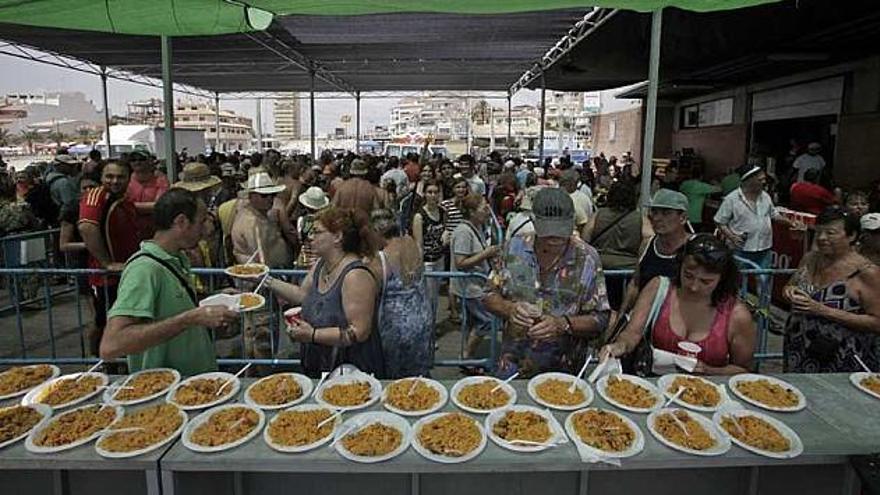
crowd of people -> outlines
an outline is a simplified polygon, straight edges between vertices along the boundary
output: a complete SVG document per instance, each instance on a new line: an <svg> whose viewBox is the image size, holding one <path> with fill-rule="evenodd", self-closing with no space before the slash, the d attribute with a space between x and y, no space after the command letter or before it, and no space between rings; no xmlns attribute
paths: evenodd
<svg viewBox="0 0 880 495"><path fill-rule="evenodd" d="M752 309L739 298L739 263L771 267L774 220L797 231L806 228L800 220L781 214L767 185L772 176L759 162L751 161L716 183L705 181L700 170L680 171L674 165L655 177L651 198L639 198L641 169L630 156L573 163L568 156L540 163L492 154L479 161L467 153L452 159L428 155L426 151L401 158L365 155L284 156L274 149L247 155L238 152L176 157L180 180L170 184L161 162L142 150L107 159L94 150L84 161L62 152L50 163L39 163L0 176L0 233L60 227L59 251L67 254L69 265L107 270L84 281L93 300L94 322L89 337L91 353L109 359L127 356L130 371L165 365L189 374L216 368L216 356L244 341L243 357L271 359L286 351L299 355L305 372L315 377L346 362L385 378L431 374L443 292L447 295L449 321L463 321L462 362L477 362L484 340L501 329L501 350L495 373L528 377L544 371L577 371L589 355L620 358L628 369L651 373L649 348L678 353L681 341L698 344L694 374L736 374L753 368L757 332ZM792 313L785 327L784 368L797 373L859 370L857 357L874 369L880 366L880 268L880 212L871 192L830 192L817 183L824 164L815 146L792 164L791 205L816 214L814 243L785 291ZM308 272L301 281L269 276L261 286L276 303L242 315L221 306L198 306L218 286L191 273L193 267L221 268L253 261L275 269L301 268ZM278 308L302 307L301 317L277 335ZM255 283L229 280L225 291L253 291ZM606 277L605 270L634 270L632 277ZM448 281L428 274L446 270L459 273ZM707 219L707 199L718 200L717 211ZM480 366L462 366L466 374L486 373Z"/></svg>

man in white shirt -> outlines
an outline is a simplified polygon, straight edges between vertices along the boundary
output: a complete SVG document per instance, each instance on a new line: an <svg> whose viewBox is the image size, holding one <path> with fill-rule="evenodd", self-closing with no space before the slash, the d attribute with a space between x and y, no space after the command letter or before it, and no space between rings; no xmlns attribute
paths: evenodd
<svg viewBox="0 0 880 495"><path fill-rule="evenodd" d="M797 182L803 182L805 174L808 170L816 170L820 172L823 170L826 164L823 158L819 153L821 152L821 146L818 142L813 142L808 145L807 153L800 155L794 162L792 166L797 172Z"/></svg>
<svg viewBox="0 0 880 495"><path fill-rule="evenodd" d="M741 186L725 197L715 216L714 220L722 234L736 250L737 256L750 260L762 268L769 268L771 263L771 250L773 245L772 220L776 220L794 229L802 228L799 225L778 213L769 195L764 189L766 182L766 173L759 166L746 166L748 167L741 175Z"/></svg>
<svg viewBox="0 0 880 495"><path fill-rule="evenodd" d="M569 194L573 201L576 209L578 209L588 218L593 214L593 207L591 198L581 190L578 189L579 176L576 170L569 169L563 172L559 180L559 185Z"/></svg>

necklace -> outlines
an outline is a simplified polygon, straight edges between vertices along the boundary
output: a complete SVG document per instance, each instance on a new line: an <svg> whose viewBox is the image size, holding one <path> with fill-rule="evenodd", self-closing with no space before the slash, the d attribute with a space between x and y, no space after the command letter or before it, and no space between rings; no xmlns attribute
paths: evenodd
<svg viewBox="0 0 880 495"><path fill-rule="evenodd" d="M325 285L329 282L331 276L348 255L344 254L328 268L326 265L322 268L321 279Z"/></svg>

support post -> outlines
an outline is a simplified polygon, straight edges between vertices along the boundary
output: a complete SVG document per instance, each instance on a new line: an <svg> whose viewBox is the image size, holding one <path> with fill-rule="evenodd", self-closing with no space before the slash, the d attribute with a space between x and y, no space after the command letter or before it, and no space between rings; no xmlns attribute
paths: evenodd
<svg viewBox="0 0 880 495"><path fill-rule="evenodd" d="M662 31L662 8L653 11L652 22L648 82L648 92L646 106L646 115L644 127L642 156L641 191L641 205L647 205L650 200L650 193L652 174L652 164L656 118L657 99L659 76L659 67Z"/></svg>
<svg viewBox="0 0 880 495"><path fill-rule="evenodd" d="M470 102L470 98L466 96L466 113L467 117L466 124L467 122L466 133L466 153L471 155L472 141L472 115Z"/></svg>
<svg viewBox="0 0 880 495"><path fill-rule="evenodd" d="M215 91L215 124L216 136L214 150L215 153L219 153L222 149L221 144L220 116L220 100L219 93Z"/></svg>
<svg viewBox="0 0 880 495"><path fill-rule="evenodd" d="M490 152L495 150L495 129L494 112L495 106L490 104Z"/></svg>
<svg viewBox="0 0 880 495"><path fill-rule="evenodd" d="M508 151L507 155L512 156L511 148L512 138L512 94L508 91L507 102L507 132L506 147Z"/></svg>
<svg viewBox="0 0 880 495"><path fill-rule="evenodd" d="M316 150L316 127L315 108L315 72L313 69L310 73L310 147L312 159L317 161Z"/></svg>
<svg viewBox="0 0 880 495"><path fill-rule="evenodd" d="M263 137L262 128L263 130L261 114L262 108L262 99L257 97L256 104L256 114L257 138L258 142L257 146L257 150L261 153L263 152Z"/></svg>
<svg viewBox="0 0 880 495"><path fill-rule="evenodd" d="M177 175L176 152L174 126L174 111L173 90L172 67L172 38L164 35L161 38L161 49L163 92L163 103L165 152L166 168L167 175L170 183L177 183Z"/></svg>
<svg viewBox="0 0 880 495"><path fill-rule="evenodd" d="M355 118L356 122L356 140L354 153L359 154L360 150L359 145L361 138L361 95L360 91L356 91L355 95L356 97L356 114Z"/></svg>
<svg viewBox="0 0 880 495"><path fill-rule="evenodd" d="M539 167L543 167L544 159L544 141L546 104L546 90L543 70L541 73L541 103L540 118L539 141Z"/></svg>
<svg viewBox="0 0 880 495"><path fill-rule="evenodd" d="M101 66L102 98L103 96L104 116L106 136L107 154L107 158L112 158L110 131L111 122L110 115L110 111L108 101L108 92L106 67Z"/></svg>

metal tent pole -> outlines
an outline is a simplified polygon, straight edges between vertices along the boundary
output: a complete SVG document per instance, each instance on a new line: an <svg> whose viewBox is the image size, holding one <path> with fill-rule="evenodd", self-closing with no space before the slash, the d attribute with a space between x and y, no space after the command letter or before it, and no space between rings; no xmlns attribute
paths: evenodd
<svg viewBox="0 0 880 495"><path fill-rule="evenodd" d="M263 130L261 113L262 109L262 99L257 97L256 104L256 112L257 138L258 142L257 146L257 150L261 153L263 152L263 135L262 128Z"/></svg>
<svg viewBox="0 0 880 495"><path fill-rule="evenodd" d="M508 92L507 101L507 132L506 147L508 151L508 156L511 156L512 127L512 94Z"/></svg>
<svg viewBox="0 0 880 495"><path fill-rule="evenodd" d="M219 153L221 150L221 142L220 119L220 100L219 93L215 91L215 124L216 136L214 149L215 153Z"/></svg>
<svg viewBox="0 0 880 495"><path fill-rule="evenodd" d="M544 157L544 141L546 102L546 90L543 70L541 73L541 104L540 119L539 142L539 167L543 167Z"/></svg>
<svg viewBox="0 0 880 495"><path fill-rule="evenodd" d="M107 154L107 158L111 158L112 154L110 131L111 124L110 113L108 102L108 97L107 74L106 67L102 66L100 68L101 72L102 92L104 111L104 116L106 136Z"/></svg>
<svg viewBox="0 0 880 495"><path fill-rule="evenodd" d="M311 70L310 75L310 145L311 155L313 160L317 160L316 151L316 131L315 127L316 123L315 114L315 72Z"/></svg>
<svg viewBox="0 0 880 495"><path fill-rule="evenodd" d="M355 152L357 155L360 151L359 145L361 138L361 100L360 91L356 91L356 135Z"/></svg>
<svg viewBox="0 0 880 495"><path fill-rule="evenodd" d="M174 109L173 92L172 69L172 38L164 35L161 38L161 53L162 67L164 128L166 170L169 181L173 184L177 181L177 174L175 136L174 129Z"/></svg>
<svg viewBox="0 0 880 495"><path fill-rule="evenodd" d="M495 132L494 109L494 105L490 105L490 152L495 150Z"/></svg>
<svg viewBox="0 0 880 495"><path fill-rule="evenodd" d="M466 110L467 118L466 123L467 123L466 146L466 153L469 154L471 153L472 143L472 115L470 103L470 98L466 96Z"/></svg>
<svg viewBox="0 0 880 495"><path fill-rule="evenodd" d="M646 206L650 200L650 191L652 179L652 164L656 118L656 114L659 72L659 67L662 31L662 9L658 9L653 12L652 21L648 82L648 91L642 153L641 203Z"/></svg>

